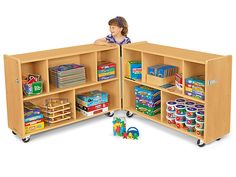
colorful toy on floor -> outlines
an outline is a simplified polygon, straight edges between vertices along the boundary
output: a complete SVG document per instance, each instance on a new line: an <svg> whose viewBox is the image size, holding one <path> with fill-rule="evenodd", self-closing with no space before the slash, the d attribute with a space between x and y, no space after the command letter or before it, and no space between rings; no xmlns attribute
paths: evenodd
<svg viewBox="0 0 236 177"><path fill-rule="evenodd" d="M142 76L142 66L141 61L129 61L128 64L128 78L129 78L133 80L141 80Z"/></svg>
<svg viewBox="0 0 236 177"><path fill-rule="evenodd" d="M130 127L127 131L128 138L131 139L138 140L139 134L139 130L135 127Z"/></svg>
<svg viewBox="0 0 236 177"><path fill-rule="evenodd" d="M124 138L126 137L127 139L126 128L126 121L125 117L113 117L113 122L112 120L113 126L113 135L116 136L124 137Z"/></svg>
<svg viewBox="0 0 236 177"><path fill-rule="evenodd" d="M161 100L160 94L160 90L155 89L145 86L141 85L137 85L139 86L135 86L136 105L136 110L137 110L146 114L150 116L153 116L160 113L161 104L160 103L160 98Z"/></svg>
<svg viewBox="0 0 236 177"><path fill-rule="evenodd" d="M97 71L98 81L109 80L107 79L115 78L115 70L116 64L111 62L105 61L99 61L97 67Z"/></svg>
<svg viewBox="0 0 236 177"><path fill-rule="evenodd" d="M43 90L43 81L41 81L41 76L37 74L29 74L27 75L23 75L22 78L23 90L25 95L30 96L34 95L41 94Z"/></svg>

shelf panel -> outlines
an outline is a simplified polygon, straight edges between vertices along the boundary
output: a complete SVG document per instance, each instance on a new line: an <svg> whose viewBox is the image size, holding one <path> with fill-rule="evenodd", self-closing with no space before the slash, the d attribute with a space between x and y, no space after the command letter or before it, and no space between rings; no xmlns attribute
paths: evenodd
<svg viewBox="0 0 236 177"><path fill-rule="evenodd" d="M53 87L53 90L51 86L51 91L48 93L43 93L38 95L32 96L26 96L22 99L25 101L34 99L50 95L58 93L72 90L77 89L83 88L91 86L100 84L114 81L119 80L119 78L112 78L114 79L104 80L106 81L87 82L87 83L72 87L64 88L59 88Z"/></svg>
<svg viewBox="0 0 236 177"><path fill-rule="evenodd" d="M182 94L180 90L176 89L170 90L171 89L167 89L157 86L153 85L143 82L139 81L135 81L127 78L124 78L125 81L127 81L142 85L148 86L162 91L165 92L178 96L185 98L189 100L190 100L200 103L205 104L205 101L204 100L200 100L186 95Z"/></svg>
<svg viewBox="0 0 236 177"><path fill-rule="evenodd" d="M158 115L158 118L160 119L155 118L151 116L149 116L145 114L140 112L133 108L124 108L124 110L131 111L131 112L136 114L140 116L145 119L147 119L160 124L172 129L176 130L182 133L187 135L198 139L202 139L203 141L203 137L201 137L197 136L195 132L188 132L188 131L184 129L178 128L174 125L168 124L165 118L162 122L160 118L162 113Z"/></svg>

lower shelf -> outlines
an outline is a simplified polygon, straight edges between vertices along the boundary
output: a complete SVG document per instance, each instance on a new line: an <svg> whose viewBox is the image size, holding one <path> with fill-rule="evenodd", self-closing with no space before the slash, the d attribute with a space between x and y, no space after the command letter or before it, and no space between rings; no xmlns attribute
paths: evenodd
<svg viewBox="0 0 236 177"><path fill-rule="evenodd" d="M104 113L99 113L92 116L87 116L89 117L82 115L83 114L77 112L76 115L77 116L76 119L71 119L67 120L52 124L45 123L45 128L40 130L37 130L33 132L26 134L24 135L27 136L37 134L43 132L54 129L68 125L78 122L93 118L94 118L101 115L106 114ZM108 112L119 110L121 109L119 108L110 108Z"/></svg>
<svg viewBox="0 0 236 177"><path fill-rule="evenodd" d="M194 138L203 140L203 137L201 136L196 135L196 133L194 132L189 132L186 130L182 128L177 128L175 125L171 124L167 124L169 123L165 120L167 119L161 120L161 114L154 116L153 117L138 111L136 109L132 108L124 108L124 110L126 110L136 114L140 116L145 119L151 120L152 121L163 125L170 128L178 131L189 136L194 137Z"/></svg>

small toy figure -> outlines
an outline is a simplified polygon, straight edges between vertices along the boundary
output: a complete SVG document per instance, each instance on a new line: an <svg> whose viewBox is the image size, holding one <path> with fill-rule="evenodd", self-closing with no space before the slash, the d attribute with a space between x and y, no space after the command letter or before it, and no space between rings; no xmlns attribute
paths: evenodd
<svg viewBox="0 0 236 177"><path fill-rule="evenodd" d="M128 138L131 139L133 138L133 136L131 132L129 133L128 134Z"/></svg>
<svg viewBox="0 0 236 177"><path fill-rule="evenodd" d="M139 132L137 128L135 127L131 127L127 130L128 137L129 139L133 139L136 140L134 139L138 140L139 134Z"/></svg>
<svg viewBox="0 0 236 177"><path fill-rule="evenodd" d="M123 139L127 139L127 133L125 131L123 134Z"/></svg>

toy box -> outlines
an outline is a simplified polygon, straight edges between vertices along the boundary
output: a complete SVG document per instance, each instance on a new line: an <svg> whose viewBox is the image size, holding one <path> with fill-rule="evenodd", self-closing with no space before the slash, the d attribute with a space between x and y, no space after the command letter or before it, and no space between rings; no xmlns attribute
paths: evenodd
<svg viewBox="0 0 236 177"><path fill-rule="evenodd" d="M39 130L44 128L44 122L40 122L40 123L33 124L31 125L25 126L25 131L26 135L28 133L30 133L34 131Z"/></svg>
<svg viewBox="0 0 236 177"><path fill-rule="evenodd" d="M176 66L168 65L160 64L162 65L156 65L148 67L148 74L159 77L163 78L175 75L175 73L179 72L178 71L178 68Z"/></svg>
<svg viewBox="0 0 236 177"><path fill-rule="evenodd" d="M28 96L37 95L37 94L41 94L43 90L43 81L41 81L41 76L37 74L29 74L26 76L27 75L22 76L22 81L24 94Z"/></svg>
<svg viewBox="0 0 236 177"><path fill-rule="evenodd" d="M96 91L92 91L81 94L76 96L77 100L77 103L83 106L88 107L104 103L108 102L108 93L99 91L100 90L94 90Z"/></svg>
<svg viewBox="0 0 236 177"><path fill-rule="evenodd" d="M107 79L115 78L115 70L116 64L111 62L104 61L100 61L98 62L97 71L98 81L109 80Z"/></svg>
<svg viewBox="0 0 236 177"><path fill-rule="evenodd" d="M108 107L108 102L100 104L99 104L92 106L88 107L81 105L77 103L76 104L77 107L87 112L89 112L100 109L107 107Z"/></svg>
<svg viewBox="0 0 236 177"><path fill-rule="evenodd" d="M90 116L100 113L104 112L104 113L108 111L108 107L103 108L88 112L84 110L79 108L80 107L76 107L77 111L81 112L82 114L86 116Z"/></svg>
<svg viewBox="0 0 236 177"><path fill-rule="evenodd" d="M136 110L140 112L142 112L150 116L153 116L160 113L161 109L160 108L160 104L154 108L151 108L147 106L141 104L137 104L136 102Z"/></svg>
<svg viewBox="0 0 236 177"><path fill-rule="evenodd" d="M185 94L189 96L191 96L198 99L203 100L205 99L205 76L201 75L198 76L190 77L185 80Z"/></svg>
<svg viewBox="0 0 236 177"><path fill-rule="evenodd" d="M140 103L141 104L146 105L151 108L155 107L161 102L160 97L160 95L159 95L155 98L152 100L148 100L138 95L136 95L136 103Z"/></svg>
<svg viewBox="0 0 236 177"><path fill-rule="evenodd" d="M136 97L138 95L142 97L147 99L152 100L159 95L160 95L160 90L155 89L142 85L138 85L140 86L135 86L135 93Z"/></svg>
<svg viewBox="0 0 236 177"><path fill-rule="evenodd" d="M128 64L128 78L135 80L141 80L142 76L142 68L141 61L129 61Z"/></svg>

